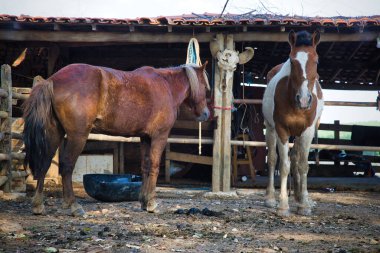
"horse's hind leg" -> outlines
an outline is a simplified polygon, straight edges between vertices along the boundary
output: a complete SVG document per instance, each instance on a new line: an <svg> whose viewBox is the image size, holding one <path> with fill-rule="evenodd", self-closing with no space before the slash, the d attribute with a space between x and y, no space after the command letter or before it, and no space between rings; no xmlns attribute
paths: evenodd
<svg viewBox="0 0 380 253"><path fill-rule="evenodd" d="M60 152L59 171L62 177L63 191L63 197L64 199L63 204L63 208L70 208L72 215L77 216L84 216L85 213L81 205L76 202L72 184L72 175L74 167L78 157L82 151L86 142L88 135L88 133L84 134L67 134L67 140L62 151Z"/></svg>
<svg viewBox="0 0 380 253"><path fill-rule="evenodd" d="M159 173L159 166L161 158L162 153L166 145L169 132L165 133L159 135L161 136L152 137L151 141L150 150L150 169L148 174L143 172L144 180L141 196L143 207L145 206L148 212L155 212L157 206L155 189L156 189L157 178Z"/></svg>
<svg viewBox="0 0 380 253"><path fill-rule="evenodd" d="M35 194L32 200L32 212L37 215L39 214L43 214L45 210L43 200L43 194L44 180L47 172L50 166L52 160L60 143L61 143L63 136L63 134L60 129L56 128L52 128L48 130L49 141L50 145L50 149L48 157L42 158L40 159L46 159L45 167L41 169L39 176L37 180L37 185Z"/></svg>
<svg viewBox="0 0 380 253"><path fill-rule="evenodd" d="M141 149L141 170L142 174L143 182L139 197L139 200L141 204L141 208L142 210L146 210L147 208L147 204L148 200L144 197L146 197L145 191L146 193L146 188L150 169L151 165L150 156L150 149L151 141L149 137L141 137L141 145L140 143Z"/></svg>
<svg viewBox="0 0 380 253"><path fill-rule="evenodd" d="M293 178L294 192L294 197L296 201L296 202L300 202L300 196L301 192L300 187L300 176L298 166L299 166L298 163L300 159L299 157L300 155L299 149L300 147L300 138L297 137L294 142L294 145L291 151L290 157L291 161L290 170L291 170L291 174Z"/></svg>

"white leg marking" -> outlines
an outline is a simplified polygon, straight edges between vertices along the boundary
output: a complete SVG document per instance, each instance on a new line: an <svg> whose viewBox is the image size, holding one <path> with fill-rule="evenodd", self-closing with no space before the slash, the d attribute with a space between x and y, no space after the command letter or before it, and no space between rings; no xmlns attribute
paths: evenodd
<svg viewBox="0 0 380 253"><path fill-rule="evenodd" d="M290 169L290 163L288 155L289 150L289 146L288 140L284 145L280 140L277 144L278 149L280 158L280 175L281 185L279 199L280 200L278 210L278 214L282 216L288 216L289 214L288 196L287 193L287 182L288 176Z"/></svg>
<svg viewBox="0 0 380 253"><path fill-rule="evenodd" d="M270 127L269 124L265 124L267 125L266 136L266 141L268 149L268 167L269 171L268 180L268 184L266 192L266 196L265 205L268 207L275 207L276 203L275 198L274 177L274 172L277 160L276 146L277 138L276 134L275 129Z"/></svg>

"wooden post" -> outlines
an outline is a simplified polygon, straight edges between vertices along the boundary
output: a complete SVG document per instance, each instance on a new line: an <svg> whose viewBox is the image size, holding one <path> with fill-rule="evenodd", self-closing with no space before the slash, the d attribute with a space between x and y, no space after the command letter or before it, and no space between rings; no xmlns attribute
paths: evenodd
<svg viewBox="0 0 380 253"><path fill-rule="evenodd" d="M48 77L49 77L53 74L57 59L58 59L59 54L60 50L58 46L54 45L48 49Z"/></svg>
<svg viewBox="0 0 380 253"><path fill-rule="evenodd" d="M214 85L214 115L216 119L216 126L214 130L213 160L212 175L212 191L217 192L221 190L220 185L222 181L221 174L222 166L221 156L223 148L223 144L221 139L222 135L222 112L221 108L223 107L222 100L222 95L221 84L222 86L221 73L218 64L215 64ZM216 34L216 44L221 52L224 50L224 36L221 34Z"/></svg>
<svg viewBox="0 0 380 253"><path fill-rule="evenodd" d="M117 142L116 142L114 146L113 153L113 174L118 174L119 166L119 146Z"/></svg>
<svg viewBox="0 0 380 253"><path fill-rule="evenodd" d="M12 164L11 153L12 149L11 144L11 128L12 106L12 88L11 69L9 65L5 64L1 66L1 88L7 91L8 95L5 99L1 99L0 106L0 111L5 111L9 117L1 119L1 132L4 133L4 137L1 142L1 152L7 154L10 158L4 161L3 162L3 170L7 170L5 172L8 178L7 182L5 183L4 190L6 192L11 192L12 172L11 174Z"/></svg>
<svg viewBox="0 0 380 253"><path fill-rule="evenodd" d="M339 124L340 126L340 121L338 120L334 120L334 142L335 144L339 144L340 134L340 129L338 128L340 128ZM340 164L340 161L334 161L334 165L337 166L341 165Z"/></svg>
<svg viewBox="0 0 380 253"><path fill-rule="evenodd" d="M230 142L231 138L231 109L222 111L223 115L223 130L222 134L223 148L223 156L222 187L222 191L226 192L230 191L231 183L231 146ZM226 89L223 93L223 108L232 108L232 98L233 76L234 71L226 71ZM234 51L233 35L226 35L226 49L229 50Z"/></svg>
<svg viewBox="0 0 380 253"><path fill-rule="evenodd" d="M233 35L224 36L221 34L217 34L216 39L210 43L210 49L213 57L217 59L217 67L215 68L214 99L214 114L217 119L217 125L214 131L213 164L213 177L212 188L213 192L220 191L230 191L231 181L231 120L232 98L233 75L237 64L243 64L250 60L253 56L253 50L251 47L241 54L234 49Z"/></svg>
<svg viewBox="0 0 380 253"><path fill-rule="evenodd" d="M340 134L340 129L339 131L340 125L340 121L338 120L334 120L334 142L335 144L339 144Z"/></svg>

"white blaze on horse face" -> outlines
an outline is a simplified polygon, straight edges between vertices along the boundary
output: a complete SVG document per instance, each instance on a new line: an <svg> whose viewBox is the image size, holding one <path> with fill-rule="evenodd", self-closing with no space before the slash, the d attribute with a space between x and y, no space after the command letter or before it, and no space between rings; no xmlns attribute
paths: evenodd
<svg viewBox="0 0 380 253"><path fill-rule="evenodd" d="M296 55L295 59L300 63L302 71L303 71L303 76L306 80L307 79L306 72L306 64L308 60L308 53L306 52L298 52Z"/></svg>
<svg viewBox="0 0 380 253"><path fill-rule="evenodd" d="M306 64L308 60L308 53L306 52L299 52L296 54L295 61L296 59L299 63L300 64L304 79L299 90L298 91L299 99L300 103L303 108L307 107L309 103L309 97L310 93L308 87L308 81L306 71Z"/></svg>

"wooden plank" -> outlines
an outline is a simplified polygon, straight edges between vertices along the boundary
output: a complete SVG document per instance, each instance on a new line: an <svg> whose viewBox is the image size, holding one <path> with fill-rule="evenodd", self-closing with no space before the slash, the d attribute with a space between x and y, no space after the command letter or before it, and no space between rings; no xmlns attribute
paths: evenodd
<svg viewBox="0 0 380 253"><path fill-rule="evenodd" d="M171 151L166 154L166 159L172 160L175 161L187 162L199 164L212 165L213 163L213 157L195 155L191 154L184 154L186 153L173 152Z"/></svg>
<svg viewBox="0 0 380 253"><path fill-rule="evenodd" d="M336 150L355 151L380 151L380 147L364 146L345 145L315 144L311 144L311 148L325 149L330 150ZM231 140L231 145L235 145L244 146L242 145L249 146L262 147L266 147L266 143L265 142L255 141L245 141ZM289 147L293 147L293 143L289 143Z"/></svg>
<svg viewBox="0 0 380 253"><path fill-rule="evenodd" d="M115 42L124 43L128 42L133 43L187 43L193 36L193 30L188 27L189 33L179 33L175 32L167 33L160 33L158 37L156 32L138 32L136 31L131 33L109 32L103 32L99 31L95 32L79 31L57 31L15 30L8 30L0 31L0 37L2 41L32 41L50 42L102 43L113 43ZM234 38L235 42L249 42L254 41L277 42L288 42L288 34L281 32L261 32L249 31L247 32L240 32L234 33ZM378 35L378 32L364 32L362 33L349 33L345 34L341 33L324 33L321 37L321 42L348 42L375 41ZM215 34L212 30L211 26L211 32L201 33L197 33L197 41L206 43L212 40Z"/></svg>
<svg viewBox="0 0 380 253"><path fill-rule="evenodd" d="M18 93L13 92L12 94L12 98L14 99L25 100L30 96L28 94L24 94Z"/></svg>
<svg viewBox="0 0 380 253"><path fill-rule="evenodd" d="M340 101L326 101L323 103L327 106L346 106L365 107L377 107L377 106L376 102L360 102ZM233 103L238 104L243 104L241 103L250 104L262 104L262 99L235 99L234 98Z"/></svg>
<svg viewBox="0 0 380 253"><path fill-rule="evenodd" d="M318 141L319 144L330 144L328 145L336 144L336 141L333 139L323 138L319 138ZM351 140L340 139L339 142L340 145L352 145L352 144Z"/></svg>
<svg viewBox="0 0 380 253"><path fill-rule="evenodd" d="M340 125L338 126L331 124L322 123L322 125L321 123L318 130L328 130L333 131L338 130L342 131L351 132L352 130L352 125Z"/></svg>

